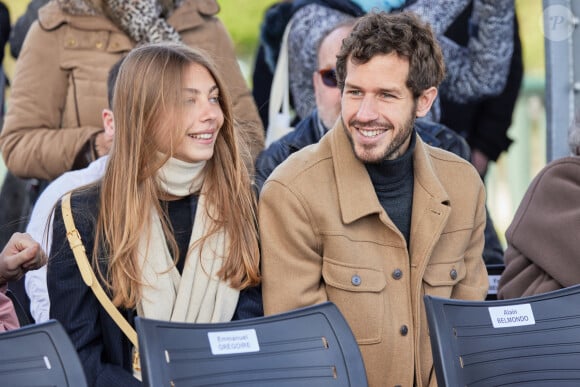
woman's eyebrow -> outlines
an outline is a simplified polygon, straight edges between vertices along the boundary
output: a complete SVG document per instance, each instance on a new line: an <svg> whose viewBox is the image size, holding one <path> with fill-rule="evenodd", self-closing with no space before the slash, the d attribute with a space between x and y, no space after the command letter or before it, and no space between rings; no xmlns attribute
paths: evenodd
<svg viewBox="0 0 580 387"><path fill-rule="evenodd" d="M200 93L199 89L195 88L188 87L184 87L183 90L187 92L189 92L196 95L200 94ZM216 85L214 85L209 89L208 94L211 94L213 91L218 90L219 92L219 87Z"/></svg>

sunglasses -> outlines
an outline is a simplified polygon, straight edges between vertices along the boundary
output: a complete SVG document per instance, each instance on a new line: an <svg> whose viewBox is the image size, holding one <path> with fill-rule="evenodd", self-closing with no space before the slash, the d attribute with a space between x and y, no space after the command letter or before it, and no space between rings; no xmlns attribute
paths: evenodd
<svg viewBox="0 0 580 387"><path fill-rule="evenodd" d="M319 75L320 74L322 81L327 87L336 88L338 85L336 77L336 73L335 69L321 69L323 70L318 70Z"/></svg>

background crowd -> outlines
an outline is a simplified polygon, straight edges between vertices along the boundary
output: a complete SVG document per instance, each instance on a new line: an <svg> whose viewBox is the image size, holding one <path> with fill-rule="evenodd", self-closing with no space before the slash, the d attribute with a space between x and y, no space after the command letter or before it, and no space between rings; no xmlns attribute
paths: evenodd
<svg viewBox="0 0 580 387"><path fill-rule="evenodd" d="M131 323L135 316L191 322L215 322L271 314L329 299L339 304L359 340L372 386L389 377L421 385L430 385L430 357L405 337L426 343L426 333L414 315L423 293L470 299L483 299L486 289L485 264L507 263L498 296L513 297L553 290L576 283L574 272L561 244L571 239L541 230L558 230L574 213L574 188L559 202L562 215L543 223L540 214L554 212L548 179L576 184L567 168L573 171L579 146L575 125L570 127L570 160L548 165L532 183L503 241L485 204L484 182L491 167L513 142L508 133L523 80L525 62L514 0L299 0L270 3L264 9L251 71L241 72L233 38L218 15L228 5L211 0L146 1L139 4L109 0L34 0L11 30L6 27L8 8L1 8L4 45L10 39L11 56L18 59L5 84L10 86L0 137L0 147L8 170L0 195L3 259L24 251L35 260L21 266L21 272L5 276L1 285L11 280L14 303L23 302L21 322L58 318L65 326L79 352L91 385L138 385L139 369L130 366L136 350L80 278L68 222L76 223L94 271L123 317ZM377 342L372 325L363 324L349 308L355 298L371 311L371 300L384 300L386 312L372 320L384 337ZM407 347L406 367L383 375L378 360L385 350ZM286 95L292 111L284 132L274 135L273 103ZM14 237L25 228L39 245L14 247ZM353 244L369 258L364 264L350 253ZM539 247L529 249L520 241L534 234ZM420 293L404 288L385 296L385 285L398 289L406 284ZM396 302L389 297L408 299L393 313ZM61 204L60 196L73 188L74 194ZM544 250L553 257L549 264L542 260ZM283 278L290 281L282 290L278 285ZM46 270L44 251L51 256ZM51 301L68 298L67 304Z"/></svg>

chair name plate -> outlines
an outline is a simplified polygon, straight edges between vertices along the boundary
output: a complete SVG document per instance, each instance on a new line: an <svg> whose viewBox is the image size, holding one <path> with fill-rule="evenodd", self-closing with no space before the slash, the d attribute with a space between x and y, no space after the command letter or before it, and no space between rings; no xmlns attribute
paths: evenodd
<svg viewBox="0 0 580 387"><path fill-rule="evenodd" d="M212 355L218 355L233 354L255 352L260 352L260 347L255 329L247 329L245 330L224 331L208 332L208 337L211 349Z"/></svg>
<svg viewBox="0 0 580 387"><path fill-rule="evenodd" d="M492 323L494 328L500 328L521 326L528 325L535 325L535 320L534 315L530 304L520 304L516 305L502 306L488 308Z"/></svg>

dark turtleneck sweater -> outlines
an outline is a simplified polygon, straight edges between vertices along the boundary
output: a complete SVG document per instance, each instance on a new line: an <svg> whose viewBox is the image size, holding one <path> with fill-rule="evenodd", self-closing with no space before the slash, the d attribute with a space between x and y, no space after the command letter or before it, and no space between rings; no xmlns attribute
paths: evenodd
<svg viewBox="0 0 580 387"><path fill-rule="evenodd" d="M197 208L197 204L199 197L198 195L191 195L177 200L165 202L169 219L173 228L174 235L179 251L180 256L176 266L180 274L182 273L186 256L187 254Z"/></svg>
<svg viewBox="0 0 580 387"><path fill-rule="evenodd" d="M377 163L369 163L365 165L380 203L392 221L404 237L408 247L410 231L414 182L413 167L413 153L416 141L415 129L413 131L410 144L408 150L400 157L393 160L384 160Z"/></svg>

